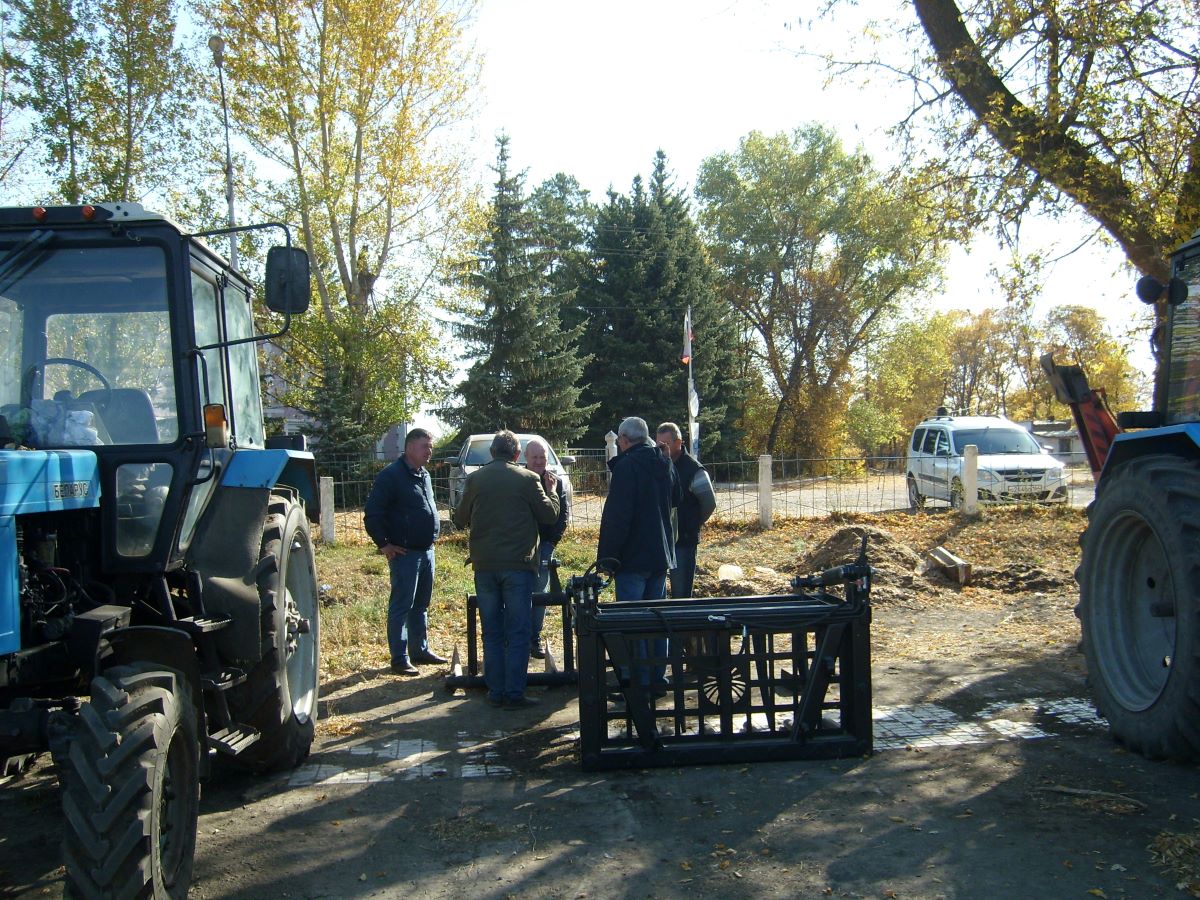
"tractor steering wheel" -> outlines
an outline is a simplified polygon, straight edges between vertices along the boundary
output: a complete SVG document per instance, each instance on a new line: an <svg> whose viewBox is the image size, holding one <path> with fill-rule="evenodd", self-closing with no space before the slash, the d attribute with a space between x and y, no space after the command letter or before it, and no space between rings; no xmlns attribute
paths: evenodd
<svg viewBox="0 0 1200 900"><path fill-rule="evenodd" d="M113 390L111 384L98 368L88 363L73 358L61 357L46 358L41 364L42 368L52 365L58 365L73 366L84 370L92 375L101 383L104 395L94 402L98 413L103 414L105 413L111 400ZM37 366L33 366L32 370L36 370Z"/></svg>

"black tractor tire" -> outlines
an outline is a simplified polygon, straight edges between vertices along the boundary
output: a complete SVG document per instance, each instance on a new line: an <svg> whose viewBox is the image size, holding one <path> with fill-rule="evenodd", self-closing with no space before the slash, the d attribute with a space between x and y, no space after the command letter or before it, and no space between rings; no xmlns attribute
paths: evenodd
<svg viewBox="0 0 1200 900"><path fill-rule="evenodd" d="M65 830L63 846L67 896L87 898L186 898L191 879L200 793L198 720L184 675L147 663L110 669L91 681L91 702L82 706L62 775Z"/></svg>
<svg viewBox="0 0 1200 900"><path fill-rule="evenodd" d="M319 616L317 581L311 537L302 504L286 494L273 494L268 507L261 544L258 583L261 606L262 659L251 671L245 683L230 690L228 698L233 720L255 727L261 735L256 742L227 761L234 766L262 772L292 768L308 756L313 739L318 707Z"/></svg>
<svg viewBox="0 0 1200 900"><path fill-rule="evenodd" d="M920 493L918 486L914 477L910 474L906 479L908 499L911 511L916 512L924 508L926 497Z"/></svg>
<svg viewBox="0 0 1200 900"><path fill-rule="evenodd" d="M1128 461L1105 475L1088 510L1089 524L1081 539L1082 557L1076 576L1080 586L1080 604L1078 608L1090 685L1099 712L1107 718L1113 737L1124 746L1149 758L1200 759L1200 463L1166 455L1151 455Z"/></svg>

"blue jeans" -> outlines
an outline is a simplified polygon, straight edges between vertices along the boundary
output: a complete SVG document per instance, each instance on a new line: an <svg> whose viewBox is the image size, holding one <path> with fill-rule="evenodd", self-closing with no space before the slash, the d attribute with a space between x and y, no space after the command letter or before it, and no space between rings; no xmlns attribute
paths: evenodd
<svg viewBox="0 0 1200 900"><path fill-rule="evenodd" d="M387 634L392 664L402 664L409 662L410 645L415 652L428 652L427 628L429 607L432 593L435 559L434 548L425 551L413 550L392 559L389 563L391 586L387 625Z"/></svg>
<svg viewBox="0 0 1200 900"><path fill-rule="evenodd" d="M692 597L696 563L697 545L675 544L676 567L670 571L670 577L671 597L676 599Z"/></svg>
<svg viewBox="0 0 1200 900"><path fill-rule="evenodd" d="M494 699L515 700L525 694L530 643L531 606L535 575L532 570L475 571L474 578L477 602L483 630L484 660L484 678L490 696Z"/></svg>
<svg viewBox="0 0 1200 900"><path fill-rule="evenodd" d="M614 583L617 602L666 599L667 573L652 573L620 572L615 576ZM666 637L653 639L652 644L653 656L662 659L667 659L669 647ZM639 659L647 659L648 653L647 640L635 641L634 656ZM651 674L648 667L640 665L637 669L640 683L644 686L649 686L651 682ZM655 665L653 672L653 680L655 684L665 684L665 665ZM621 678L628 677L627 672L621 671Z"/></svg>
<svg viewBox="0 0 1200 900"><path fill-rule="evenodd" d="M535 578L533 593L543 593L547 591L549 586L550 572L548 564L556 547L556 543L542 542L540 546L540 564L538 572ZM531 625L531 648L541 647L543 625L546 614L546 606L534 606L532 610Z"/></svg>

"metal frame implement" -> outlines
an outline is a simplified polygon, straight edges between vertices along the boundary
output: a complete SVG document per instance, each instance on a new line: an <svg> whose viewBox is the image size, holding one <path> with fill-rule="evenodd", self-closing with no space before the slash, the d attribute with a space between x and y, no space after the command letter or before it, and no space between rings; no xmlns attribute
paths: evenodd
<svg viewBox="0 0 1200 900"><path fill-rule="evenodd" d="M579 661L579 705L582 766L588 770L710 763L841 758L870 754L872 741L869 623L871 573L864 540L857 562L793 580L791 595L600 603L597 596L608 583L594 570L568 580L567 594L573 598Z"/></svg>

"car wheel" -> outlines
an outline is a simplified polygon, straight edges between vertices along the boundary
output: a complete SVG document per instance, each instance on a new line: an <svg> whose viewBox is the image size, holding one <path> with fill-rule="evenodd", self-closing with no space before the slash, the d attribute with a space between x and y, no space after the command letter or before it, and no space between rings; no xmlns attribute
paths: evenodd
<svg viewBox="0 0 1200 900"><path fill-rule="evenodd" d="M915 512L922 509L925 504L925 497L919 491L915 478L911 474L907 476L907 488L909 505L911 510Z"/></svg>

